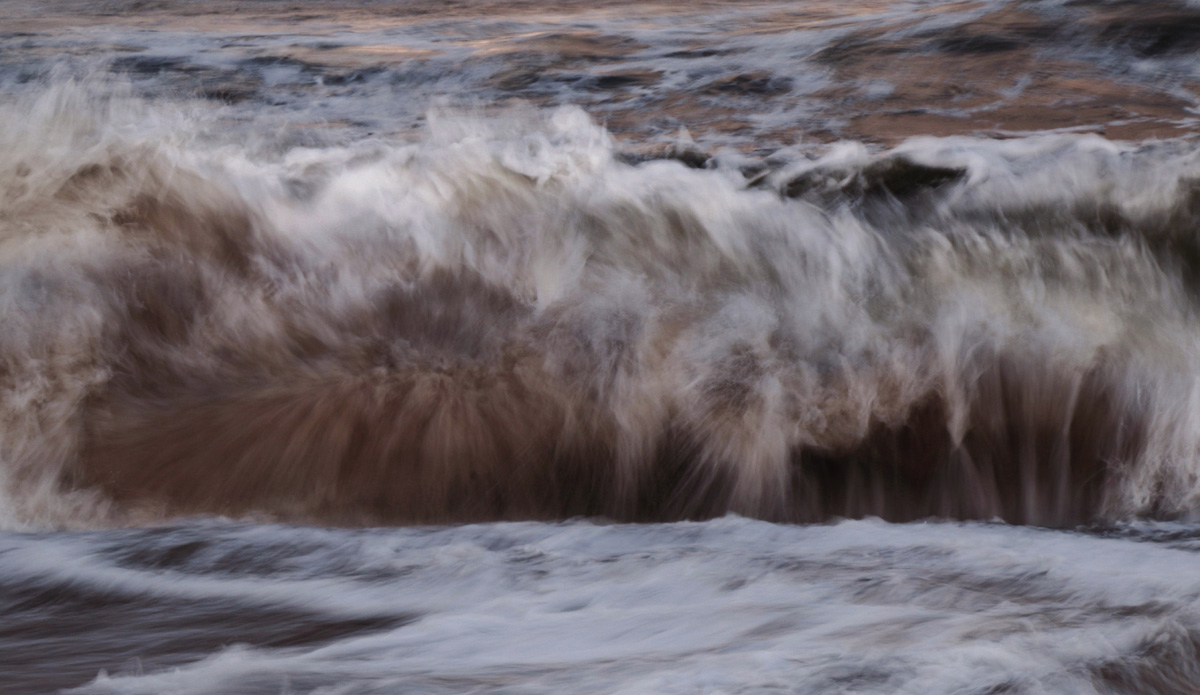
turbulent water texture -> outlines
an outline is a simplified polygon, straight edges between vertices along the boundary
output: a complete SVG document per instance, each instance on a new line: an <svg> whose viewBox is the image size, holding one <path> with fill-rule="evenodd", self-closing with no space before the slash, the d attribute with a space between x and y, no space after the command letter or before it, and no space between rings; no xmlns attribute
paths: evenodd
<svg viewBox="0 0 1200 695"><path fill-rule="evenodd" d="M195 99L245 121L270 113L287 115L293 141L310 142L419 132L431 101L443 100L485 108L516 101L544 106L580 105L598 117L632 149L661 143L684 126L705 142L766 154L801 144L843 139L892 145L911 135L980 134L1006 136L1051 130L1095 132L1122 139L1186 137L1196 129L1200 7L1170 0L887 0L776 2L683 2L480 0L441 2L222 0L62 0L52 3L3 0L0 4L0 87L10 92L38 87L49 74L108 70L128 76L142 93L158 98Z"/></svg>
<svg viewBox="0 0 1200 695"><path fill-rule="evenodd" d="M426 139L409 145L368 139L345 147L291 148L269 154L208 142L191 118L68 82L5 106L3 193L3 460L12 519L69 523L194 513L247 514L356 523L602 516L626 520L705 518L730 512L786 522L872 514L899 521L933 515L1060 525L1129 514L1186 515L1197 505L1200 435L1194 306L1197 157L1184 145L1124 146L1092 136L1045 136L1020 140L923 139L877 155L849 144L769 170L691 169L679 161L626 162L607 133L576 108L516 112L488 118L432 113Z"/></svg>
<svg viewBox="0 0 1200 695"><path fill-rule="evenodd" d="M0 690L16 693L583 693L1193 693L1200 682L1200 535L1200 154L1195 147L1200 9L1181 2L558 3L481 0L461 2L0 2Z"/></svg>
<svg viewBox="0 0 1200 695"><path fill-rule="evenodd" d="M700 524L601 526L586 524L499 524L451 528L349 531L207 523L133 531L0 537L0 666L8 692L43 693L63 686L80 695L322 694L623 693L1099 693L1106 695L1171 695L1193 692L1200 675L1200 613L1195 579L1200 570L1196 529L1155 525L1109 529L1113 538L999 526L889 525L876 521L799 528L731 518Z"/></svg>

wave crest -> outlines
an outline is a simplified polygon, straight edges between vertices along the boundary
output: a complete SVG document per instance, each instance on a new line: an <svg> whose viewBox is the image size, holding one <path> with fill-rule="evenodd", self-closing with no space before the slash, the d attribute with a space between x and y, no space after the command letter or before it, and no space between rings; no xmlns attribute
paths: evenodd
<svg viewBox="0 0 1200 695"><path fill-rule="evenodd" d="M1192 262L1179 242L1194 216L1189 185L1198 172L1191 153L1171 146L1139 151L1093 137L1056 136L1009 142L922 138L881 156L847 145L748 180L734 169L693 170L671 160L624 164L607 133L574 108L482 118L440 113L423 142L264 152L229 146L206 152L201 125L69 85L5 107L1 132L0 295L0 458L8 523L128 523L186 513L255 514L356 524L600 515L631 520L702 518L730 512L789 522L846 516L994 518L1055 526L1130 514L1190 514L1197 501L1198 401ZM909 187L796 187L843 169L866 181L882 172L908 177ZM1121 210L1121 225L1095 226L1092 210Z"/></svg>

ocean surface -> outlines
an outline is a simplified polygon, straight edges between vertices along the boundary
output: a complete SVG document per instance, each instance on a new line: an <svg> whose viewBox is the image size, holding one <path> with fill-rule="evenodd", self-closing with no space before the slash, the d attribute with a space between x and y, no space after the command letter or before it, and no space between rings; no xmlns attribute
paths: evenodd
<svg viewBox="0 0 1200 695"><path fill-rule="evenodd" d="M1196 695L1200 681L1200 2L1096 0L693 2L70 0L51 3L0 0L0 692L7 694L629 694Z"/></svg>

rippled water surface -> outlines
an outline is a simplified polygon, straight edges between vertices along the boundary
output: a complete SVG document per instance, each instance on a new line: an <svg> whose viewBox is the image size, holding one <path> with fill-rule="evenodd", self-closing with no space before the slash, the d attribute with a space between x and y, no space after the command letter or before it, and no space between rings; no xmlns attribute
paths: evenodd
<svg viewBox="0 0 1200 695"><path fill-rule="evenodd" d="M929 692L1189 692L1198 677L1197 533L1189 527L1127 527L1102 536L985 525L938 524L896 525L867 521L810 527L783 526L732 518L704 523L653 525L517 524L351 531L205 522L143 530L4 537L0 596L6 615L0 664L16 678L9 685L24 693L83 683L80 693L702 692Z"/></svg>

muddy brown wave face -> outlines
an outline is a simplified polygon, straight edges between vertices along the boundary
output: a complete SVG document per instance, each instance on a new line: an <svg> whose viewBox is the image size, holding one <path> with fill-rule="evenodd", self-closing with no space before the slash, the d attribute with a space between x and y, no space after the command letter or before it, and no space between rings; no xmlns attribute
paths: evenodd
<svg viewBox="0 0 1200 695"><path fill-rule="evenodd" d="M882 156L845 148L749 176L727 168L693 170L674 160L623 164L608 133L572 108L486 119L444 114L422 144L331 148L294 161L208 154L183 137L132 134L121 119L143 119L139 106L68 84L12 108L50 116L32 121L37 138L10 129L2 235L4 283L5 488L17 518L64 523L130 523L185 514L231 514L355 524L601 516L625 520L701 519L731 512L772 520L810 521L842 516L999 518L1022 523L1065 525L1132 514L1173 516L1195 507L1198 386L1189 369L1198 346L1187 244L1195 164L1172 145L1138 151L1087 137L1047 138L1038 146L975 141L968 159L953 141L921 142ZM1048 191L1044 179L1072 181Z"/></svg>
<svg viewBox="0 0 1200 695"><path fill-rule="evenodd" d="M347 377L226 393L209 384L164 400L138 400L124 393L117 404L91 410L78 483L97 486L121 505L159 507L163 513L272 514L345 523L396 522L447 522L599 516L638 521L707 518L733 511L774 520L807 521L872 515L900 521L926 517L991 518L1047 525L1073 524L1100 518L1119 463L1136 461L1147 426L1136 411L1115 409L1109 385L1098 375L1041 375L1050 383L1031 384L1030 370L1002 363L981 377L979 400L972 404L966 441L955 442L948 428L946 408L935 394L909 408L899 423L872 422L862 439L839 446L791 446L767 482L738 471L739 458L724 451L750 448L752 441L728 441L679 418L664 417L641 458L625 462L618 457L622 435L612 414L537 371L525 376L500 366L400 370L377 378ZM753 415L735 394L710 405L712 419L745 419ZM738 486L756 485L766 488L750 502L733 497Z"/></svg>

